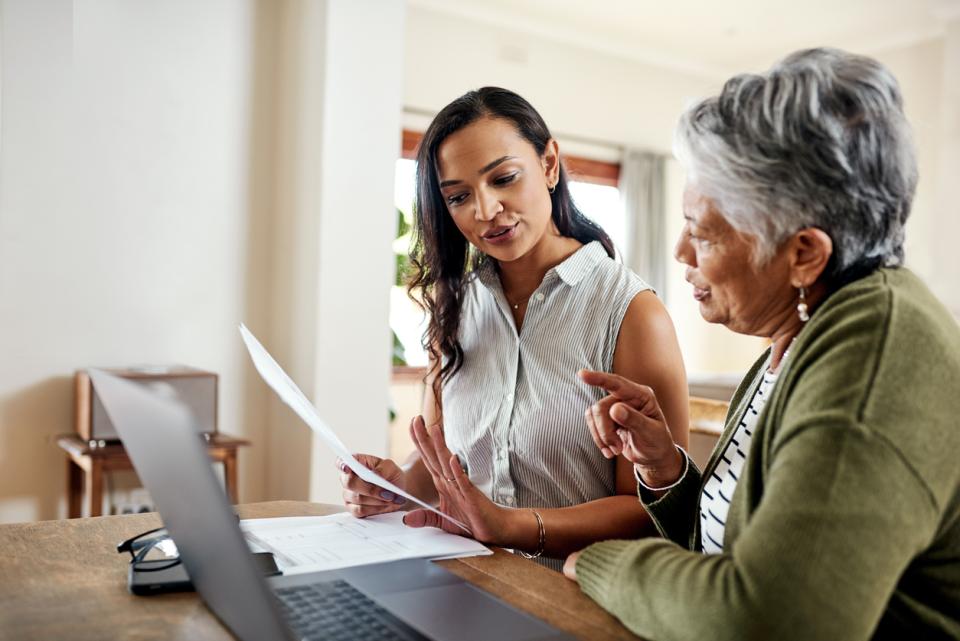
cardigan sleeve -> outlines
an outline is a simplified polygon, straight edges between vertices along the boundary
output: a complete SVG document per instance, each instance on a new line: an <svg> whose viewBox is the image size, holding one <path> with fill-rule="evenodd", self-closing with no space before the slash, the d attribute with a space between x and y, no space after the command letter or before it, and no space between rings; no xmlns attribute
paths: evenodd
<svg viewBox="0 0 960 641"><path fill-rule="evenodd" d="M698 548L698 541L693 540L700 496L702 473L685 451L690 466L680 484L658 498L637 484L638 497L650 516L661 536L682 546L694 550ZM724 435L735 429L736 425L743 410L742 405L752 394L759 384L760 376L767 366L770 356L770 347L753 364L733 396L725 422ZM725 437L721 436L717 444L725 442Z"/></svg>
<svg viewBox="0 0 960 641"><path fill-rule="evenodd" d="M690 551L666 540L612 541L591 545L580 555L576 568L580 588L640 636L663 641L697 638L732 641L758 639L801 640L868 639L878 622L902 572L935 532L938 512L929 491L896 449L887 441L847 419L820 415L790 432L790 438L781 442L765 481L764 497L729 552L712 556Z"/></svg>
<svg viewBox="0 0 960 641"><path fill-rule="evenodd" d="M655 500L653 494L638 484L638 496L661 536L685 547L689 544L693 532L701 481L701 473L689 455L684 453L688 461L686 472L679 484Z"/></svg>

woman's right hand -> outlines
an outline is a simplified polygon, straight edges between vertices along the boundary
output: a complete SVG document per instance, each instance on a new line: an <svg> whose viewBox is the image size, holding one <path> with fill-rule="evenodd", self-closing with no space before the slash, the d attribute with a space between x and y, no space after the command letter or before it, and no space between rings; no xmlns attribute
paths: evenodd
<svg viewBox="0 0 960 641"><path fill-rule="evenodd" d="M651 487L664 487L675 482L683 472L684 458L677 448L660 406L652 389L615 374L585 370L580 370L580 378L587 384L603 388L609 394L586 410L585 417L593 439L605 457L612 458L621 454L632 463L645 484Z"/></svg>
<svg viewBox="0 0 960 641"><path fill-rule="evenodd" d="M359 518L396 511L403 509L407 501L403 497L365 481L356 474L338 458L337 466L340 471L340 478L345 506L355 516ZM405 482L405 473L393 460L380 458L372 455L358 454L354 457L363 465L403 490L408 491Z"/></svg>

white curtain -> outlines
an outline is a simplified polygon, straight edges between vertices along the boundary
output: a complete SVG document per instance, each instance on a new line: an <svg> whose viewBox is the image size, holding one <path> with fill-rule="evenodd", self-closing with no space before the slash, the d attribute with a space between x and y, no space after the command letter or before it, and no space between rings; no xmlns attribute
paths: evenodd
<svg viewBox="0 0 960 641"><path fill-rule="evenodd" d="M657 291L661 299L665 299L665 284L668 256L665 234L665 158L660 155L628 149L624 153L620 171L619 188L626 217L626 245L623 249L626 264Z"/></svg>

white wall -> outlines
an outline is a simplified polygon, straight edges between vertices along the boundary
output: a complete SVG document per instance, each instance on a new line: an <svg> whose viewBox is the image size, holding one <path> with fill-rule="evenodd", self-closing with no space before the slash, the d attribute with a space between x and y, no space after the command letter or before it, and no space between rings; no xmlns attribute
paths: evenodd
<svg viewBox="0 0 960 641"><path fill-rule="evenodd" d="M941 83L939 154L937 160L937 198L934 209L942 224L938 224L932 237L936 240L935 278L931 278L934 290L945 299L957 318L960 319L960 260L957 256L957 239L960 235L960 208L957 196L957 178L960 174L960 16L955 10L953 20L949 23L944 40L941 73Z"/></svg>
<svg viewBox="0 0 960 641"><path fill-rule="evenodd" d="M0 355L0 522L63 517L64 457L50 437L72 430L72 371L82 366L182 362L220 372L220 429L253 441L240 461L241 501L281 498L337 500L339 493L331 455L313 444L309 429L273 396L252 370L236 331L243 320L256 332L354 449L386 453L390 337L387 319L395 220L392 202L393 163L399 152L404 3L393 0L243 0L129 3L123 0L39 2L3 0L2 65L3 98L0 215Z"/></svg>
<svg viewBox="0 0 960 641"><path fill-rule="evenodd" d="M319 264L318 335L315 388L316 404L352 450L386 456L392 338L389 328L389 297L396 267L391 245L396 235L396 211L393 201L393 170L400 153L405 3L391 0L361 3L350 0L328 1L322 143ZM343 500L332 452L321 443L315 443L310 488L310 500L335 503Z"/></svg>
<svg viewBox="0 0 960 641"><path fill-rule="evenodd" d="M272 395L250 365L236 328L242 320L260 337L353 448L386 454L390 340L387 302L393 277L393 163L399 152L404 1L390 0L183 0L131 3L124 0L2 0L2 151L0 175L0 522L64 517L65 457L51 437L73 430L71 376L76 367L182 362L220 373L220 428L252 441L240 460L240 499L339 499L332 457L313 442L309 429Z"/></svg>
<svg viewBox="0 0 960 641"><path fill-rule="evenodd" d="M905 108L917 146L917 158L920 177L913 210L908 220L906 244L907 259L910 266L919 273L929 276L935 272L934 257L931 247L937 236L936 187L938 181L936 171L939 142L941 90L942 42L935 40L912 46L880 53L876 57L890 68L900 83L904 96Z"/></svg>
<svg viewBox="0 0 960 641"><path fill-rule="evenodd" d="M3 80L0 234L0 522L64 517L65 458L50 438L72 430L72 373L77 367L180 362L220 372L220 429L261 443L262 423L248 410L243 392L244 361L235 325L247 316L251 204L251 94L253 77L253 1L226 0L198 3L183 0L159 3L5 0L3 4ZM241 497L254 501L262 496L263 458L243 455Z"/></svg>
<svg viewBox="0 0 960 641"><path fill-rule="evenodd" d="M61 513L58 496L63 485L63 459L48 440L50 434L71 430L68 399L72 391L66 376L72 369L71 357L84 345L63 338L63 329L73 324L71 304L60 302L60 294L70 295L80 281L58 259L64 253L74 257L71 200L67 190L73 176L67 156L69 134L69 65L71 57L72 12L69 1L41 3L5 1L0 8L2 15L2 103L0 110L0 297L0 469L0 521L52 518ZM63 398L64 403L51 403L50 398Z"/></svg>
<svg viewBox="0 0 960 641"><path fill-rule="evenodd" d="M461 94L484 85L498 85L518 92L536 107L555 134L579 136L668 153L671 147L672 130L679 112L688 101L720 86L714 78L696 76L614 57L536 36L462 19L412 6L407 21L404 72L404 101L407 106L436 111Z"/></svg>
<svg viewBox="0 0 960 641"><path fill-rule="evenodd" d="M281 3L279 104L274 245L274 291L270 300L274 312L266 328L268 346L351 450L386 455L391 339L388 321L388 301L394 266L391 245L396 229L393 189L394 164L400 149L401 76L404 3L391 0L356 2L352 0L289 0ZM270 426L267 487L269 496L339 502L341 495L332 453L321 443L313 443L308 428L272 396L268 402Z"/></svg>

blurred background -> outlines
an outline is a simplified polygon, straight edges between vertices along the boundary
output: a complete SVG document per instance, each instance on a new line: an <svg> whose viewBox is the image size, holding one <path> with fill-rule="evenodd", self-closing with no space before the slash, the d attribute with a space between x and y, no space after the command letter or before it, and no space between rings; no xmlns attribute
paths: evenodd
<svg viewBox="0 0 960 641"><path fill-rule="evenodd" d="M236 328L242 321L257 335L351 448L381 455L407 453L406 423L418 407L424 355L418 344L423 321L402 290L416 143L435 112L464 91L495 84L521 93L540 111L560 143L580 206L611 233L622 259L657 288L675 321L695 394L722 398L764 345L703 322L671 253L681 222L682 172L670 155L673 124L686 104L718 89L732 73L763 70L792 50L826 44L870 55L888 65L901 83L918 150L921 180L907 232L907 262L960 317L960 219L955 192L960 175L960 0L654 1L637 0L218 0L0 0L0 523L67 517L68 458L57 437L76 430L74 371L87 367L185 364L218 374L217 430L245 440L236 469L240 502L289 499L340 502L332 457L269 391L250 365ZM150 506L127 471L106 479L103 513Z"/></svg>

